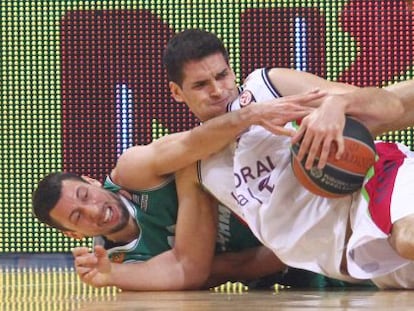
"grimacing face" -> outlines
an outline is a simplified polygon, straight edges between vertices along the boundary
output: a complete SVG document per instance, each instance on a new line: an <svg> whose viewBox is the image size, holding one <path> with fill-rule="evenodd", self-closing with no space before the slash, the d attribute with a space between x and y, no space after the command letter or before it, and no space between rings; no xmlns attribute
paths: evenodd
<svg viewBox="0 0 414 311"><path fill-rule="evenodd" d="M201 121L205 121L214 117L224 114L228 103L232 102L238 95L238 90L235 81L235 75L232 69L230 68L222 54L219 52L208 56L200 60L190 61L185 64L183 70L183 81L181 87L174 82L170 82L170 88L173 98L179 102L185 102L190 109Z"/></svg>
<svg viewBox="0 0 414 311"><path fill-rule="evenodd" d="M118 233L127 226L130 215L128 211L123 203L117 195L97 185L69 179L62 182L62 190L60 199L50 213L51 218L69 230L76 232L84 236L90 237L103 235L107 237Z"/></svg>

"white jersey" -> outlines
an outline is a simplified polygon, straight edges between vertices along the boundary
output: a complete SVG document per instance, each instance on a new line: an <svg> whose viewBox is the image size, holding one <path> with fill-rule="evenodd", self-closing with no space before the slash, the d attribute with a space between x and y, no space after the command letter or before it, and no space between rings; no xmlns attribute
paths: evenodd
<svg viewBox="0 0 414 311"><path fill-rule="evenodd" d="M387 234L377 226L371 218L367 200L360 192L337 199L329 199L314 195L304 188L296 179L290 165L290 137L273 135L260 126L253 126L241 136L235 148L231 147L200 163L200 181L212 194L244 219L261 242L268 247L287 265L312 271L346 281L355 281L359 279L371 279L391 272L410 262L397 255L387 242ZM238 109L254 101L259 103L279 96L270 82L265 69L260 69L253 72L248 78L238 99L230 105L230 110ZM351 276L341 271L341 262L345 247L348 264L348 270ZM347 225L349 219L353 232L348 244L346 244ZM294 127L290 123L285 127ZM393 221L400 217L396 216Z"/></svg>

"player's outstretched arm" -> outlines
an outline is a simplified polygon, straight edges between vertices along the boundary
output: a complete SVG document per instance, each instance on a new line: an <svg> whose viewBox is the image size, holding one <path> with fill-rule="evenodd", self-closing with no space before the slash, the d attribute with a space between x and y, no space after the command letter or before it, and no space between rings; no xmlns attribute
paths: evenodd
<svg viewBox="0 0 414 311"><path fill-rule="evenodd" d="M303 119L299 130L293 138L292 143L301 142L301 147L298 154L300 160L307 154L306 168L311 168L315 158L320 153L319 167L321 168L325 165L332 143L336 143L338 147L337 152L338 159L342 154L344 146L342 133L345 123L345 114L353 117L364 123L375 137L389 128L390 123L394 122L403 116L404 106L400 97L388 90L372 87L360 88L348 84L329 81L312 74L284 68L276 68L269 71L269 76L272 82L282 95L288 95L306 92L314 88L319 88L327 92L327 96L323 97L319 102L315 101L310 104L316 103L315 110Z"/></svg>
<svg viewBox="0 0 414 311"><path fill-rule="evenodd" d="M136 291L159 290L175 290L190 289L190 286L184 287L184 282L180 280L182 276L182 268L174 252L170 251L161 254L146 262L112 263L109 259L106 251L101 245L96 245L93 252L89 252L88 248L84 247L72 249L72 252L75 258L75 270L82 282L97 288L108 286L114 286L124 290Z"/></svg>
<svg viewBox="0 0 414 311"><path fill-rule="evenodd" d="M176 171L198 160L205 158L218 151L232 141L244 130L252 124L256 124L264 126L268 129L279 134L290 135L291 133L283 128L286 122L300 118L307 114L314 109L304 104L322 97L325 94L318 92L311 92L307 94L277 99L256 105L250 105L246 108L235 111L210 120L191 130L165 136L145 146L134 146L125 151L120 157L115 168L111 174L113 180L125 188L140 189L159 185L165 175Z"/></svg>

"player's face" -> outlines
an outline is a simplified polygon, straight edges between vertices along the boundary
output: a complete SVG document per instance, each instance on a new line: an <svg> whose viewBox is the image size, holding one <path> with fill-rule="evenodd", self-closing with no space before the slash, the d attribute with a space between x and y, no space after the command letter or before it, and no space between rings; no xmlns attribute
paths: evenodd
<svg viewBox="0 0 414 311"><path fill-rule="evenodd" d="M129 218L129 213L119 197L111 192L96 185L75 180L64 180L62 183L62 191L61 196L55 207L51 210L50 215L57 223L68 229L89 237L101 235L107 236L118 232L127 226Z"/></svg>
<svg viewBox="0 0 414 311"><path fill-rule="evenodd" d="M200 60L187 62L184 66L183 71L183 81L181 87L175 83L171 82L170 87L174 99L180 102L184 102L188 105L190 109L201 121L205 121L226 112L227 104L233 101L238 95L238 91L235 82L235 75L232 69L229 67L221 53L215 53Z"/></svg>

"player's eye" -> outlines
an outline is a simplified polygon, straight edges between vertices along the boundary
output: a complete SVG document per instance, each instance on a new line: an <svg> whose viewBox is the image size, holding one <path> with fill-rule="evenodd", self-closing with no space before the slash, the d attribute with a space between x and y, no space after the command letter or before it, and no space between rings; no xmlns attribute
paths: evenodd
<svg viewBox="0 0 414 311"><path fill-rule="evenodd" d="M194 89L199 89L203 88L206 84L205 82L200 82L193 85Z"/></svg>
<svg viewBox="0 0 414 311"><path fill-rule="evenodd" d="M217 78L218 80L223 79L226 77L227 77L228 73L227 71L224 71L220 73L217 75Z"/></svg>

